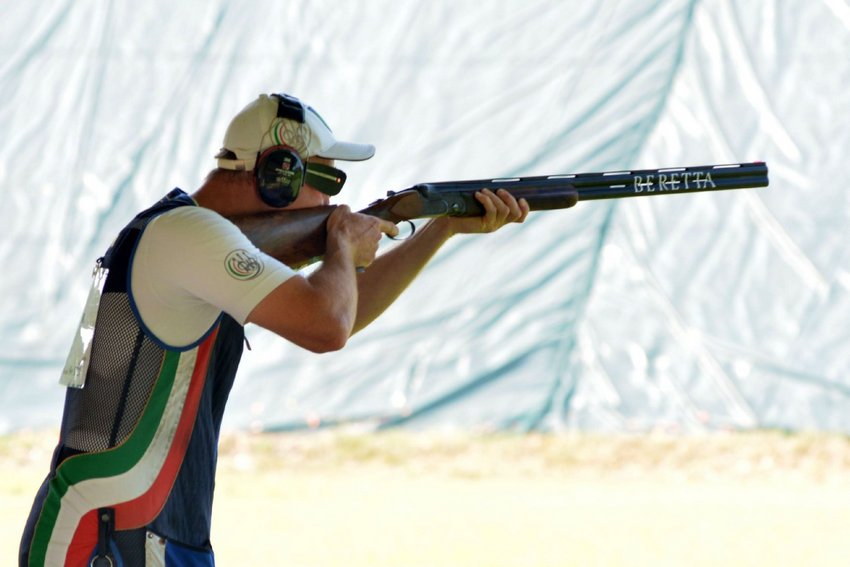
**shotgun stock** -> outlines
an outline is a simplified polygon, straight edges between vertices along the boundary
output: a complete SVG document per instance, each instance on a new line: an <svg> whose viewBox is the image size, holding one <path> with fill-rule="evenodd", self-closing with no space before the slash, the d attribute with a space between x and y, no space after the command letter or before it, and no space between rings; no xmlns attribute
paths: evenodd
<svg viewBox="0 0 850 567"><path fill-rule="evenodd" d="M570 208L580 201L765 187L769 185L767 165L763 162L747 163L544 176L422 183L400 191L389 191L386 198L377 200L359 212L397 223L414 219L447 216L482 216L484 208L474 199L474 192L483 189L505 189L517 198L526 198L532 211ZM324 252L326 236L326 221L334 206L273 211L230 218L257 247L286 264L298 268L320 259Z"/></svg>

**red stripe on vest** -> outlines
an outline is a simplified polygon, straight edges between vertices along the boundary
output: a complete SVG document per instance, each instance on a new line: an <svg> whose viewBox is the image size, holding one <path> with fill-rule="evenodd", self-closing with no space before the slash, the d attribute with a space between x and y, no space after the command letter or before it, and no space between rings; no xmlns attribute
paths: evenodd
<svg viewBox="0 0 850 567"><path fill-rule="evenodd" d="M136 499L115 506L116 530L126 530L141 527L153 521L165 505L183 461L193 430L201 395L203 391L210 359L218 331L217 327L198 348L196 363L192 374L190 386L174 439L164 463L150 489Z"/></svg>
<svg viewBox="0 0 850 567"><path fill-rule="evenodd" d="M90 511L83 516L77 526L71 543L67 551L64 564L65 567L88 567L93 551L97 548L99 527L98 522L98 510L95 509Z"/></svg>
<svg viewBox="0 0 850 567"><path fill-rule="evenodd" d="M153 521L164 506L180 468L193 430L201 395L204 388L209 362L218 330L217 327L204 342L199 345L195 364L180 419L166 458L151 487L143 494L137 498L115 506L115 530L127 530L141 527ZM65 567L86 567L93 551L97 547L98 533L97 510L92 510L84 515L79 523L66 554Z"/></svg>

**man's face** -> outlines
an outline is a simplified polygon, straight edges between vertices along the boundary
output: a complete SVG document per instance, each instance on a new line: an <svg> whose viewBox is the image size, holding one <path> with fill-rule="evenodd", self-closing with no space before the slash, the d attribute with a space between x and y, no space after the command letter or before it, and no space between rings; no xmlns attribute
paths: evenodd
<svg viewBox="0 0 850 567"><path fill-rule="evenodd" d="M295 209L324 206L328 205L330 201L330 196L317 190L305 181L296 199L286 208ZM316 156L308 158L307 162L324 164L333 167L335 164L334 160Z"/></svg>

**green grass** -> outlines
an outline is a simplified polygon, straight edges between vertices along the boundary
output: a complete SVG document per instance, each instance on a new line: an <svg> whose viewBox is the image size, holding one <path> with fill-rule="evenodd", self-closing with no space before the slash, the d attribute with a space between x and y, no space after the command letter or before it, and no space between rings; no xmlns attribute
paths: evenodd
<svg viewBox="0 0 850 567"><path fill-rule="evenodd" d="M544 436L388 433L377 435L340 431L312 434L227 436L222 443L213 537L218 565L369 566L545 567L552 566L842 566L850 564L850 442L845 436L767 432L687 436L587 435ZM0 459L5 465L0 487L0 564L13 564L21 524L50 455L51 436L22 436L0 440Z"/></svg>

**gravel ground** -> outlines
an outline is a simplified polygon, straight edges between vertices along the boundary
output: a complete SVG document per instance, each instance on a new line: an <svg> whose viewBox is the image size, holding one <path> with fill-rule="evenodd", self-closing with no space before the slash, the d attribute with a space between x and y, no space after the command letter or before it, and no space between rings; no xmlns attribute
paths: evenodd
<svg viewBox="0 0 850 567"><path fill-rule="evenodd" d="M451 432L369 434L347 429L293 434L228 434L222 438L213 539L219 566L254 564L311 566L454 566L533 567L581 565L785 565L836 566L850 564L850 542L844 533L850 522L850 438L840 435L771 432L719 433L700 435L485 435ZM4 472L0 485L0 564L13 564L21 525L49 460L56 433L23 433L0 438L0 458Z"/></svg>

